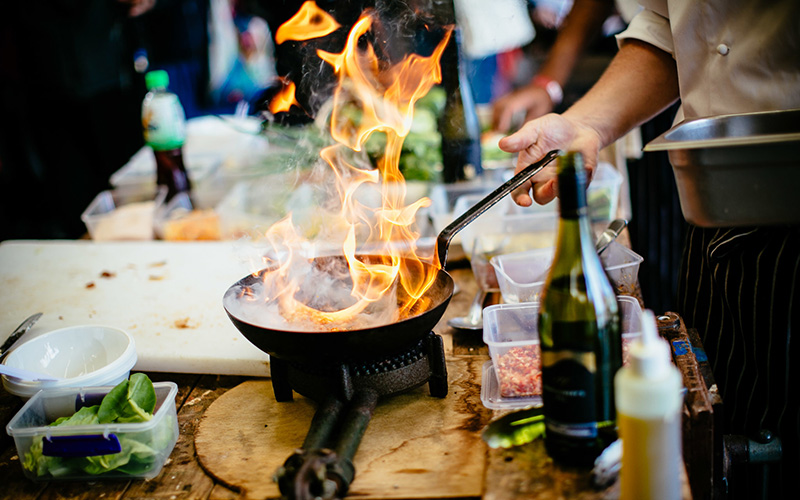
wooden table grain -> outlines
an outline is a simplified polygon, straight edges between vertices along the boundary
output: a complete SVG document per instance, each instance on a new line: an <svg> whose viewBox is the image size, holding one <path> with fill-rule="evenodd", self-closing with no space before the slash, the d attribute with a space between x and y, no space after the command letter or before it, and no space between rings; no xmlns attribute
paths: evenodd
<svg viewBox="0 0 800 500"><path fill-rule="evenodd" d="M28 500L63 499L107 499L130 500L163 498L172 500L205 499L221 500L238 498L239 494L217 482L202 468L195 452L194 433L204 412L213 402L227 391L250 379L246 377L169 373L147 373L153 381L173 381L180 387L176 401L180 434L176 445L159 475L151 480L109 480L66 482L56 481L34 482L24 477L13 440L4 431L0 436L0 499ZM574 498L589 499L613 498L617 495L614 489L599 491L591 487L588 470L562 468L549 459L540 440L528 445L508 450L492 450L487 447L482 498L497 500ZM465 314L477 288L470 270L463 265L449 270L460 290L453 298L444 316L435 330L445 338L446 352L488 359L488 353L478 333L455 332L445 325L448 318ZM24 403L0 387L0 420L4 427ZM499 412L489 412L490 418L499 417ZM271 476L265 472L265 481Z"/></svg>

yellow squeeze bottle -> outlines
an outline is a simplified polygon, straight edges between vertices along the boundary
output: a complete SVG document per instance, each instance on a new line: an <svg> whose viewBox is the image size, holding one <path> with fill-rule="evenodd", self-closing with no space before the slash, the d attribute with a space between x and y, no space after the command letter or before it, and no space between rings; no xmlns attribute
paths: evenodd
<svg viewBox="0 0 800 500"><path fill-rule="evenodd" d="M668 500L681 498L681 432L682 382L680 372L671 362L668 344L658 336L655 318L651 310L645 310L642 314L642 336L631 344L629 365L620 369L615 376L615 399L619 432L622 441L621 500L646 500L651 499Z"/></svg>

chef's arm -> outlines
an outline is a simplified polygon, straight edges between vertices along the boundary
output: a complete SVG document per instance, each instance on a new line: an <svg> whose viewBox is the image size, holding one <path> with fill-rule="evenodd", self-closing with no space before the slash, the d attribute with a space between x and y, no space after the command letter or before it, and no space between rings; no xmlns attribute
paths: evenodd
<svg viewBox="0 0 800 500"><path fill-rule="evenodd" d="M562 115L595 131L599 136L601 148L609 145L635 127L655 116L675 102L679 97L677 67L672 56L650 44L634 39L626 39L622 43L620 50L602 76L587 94Z"/></svg>
<svg viewBox="0 0 800 500"><path fill-rule="evenodd" d="M528 122L517 132L500 140L499 147L507 152L518 153L517 171L540 159L548 152L555 149L580 151L584 156L585 166L592 172L596 166L599 150L612 143L631 129L653 117L677 100L679 96L676 64L670 54L650 44L634 39L627 39L622 42L620 50L599 80L581 99L561 115L550 114ZM533 197L540 205L551 201L556 193L553 171L544 171L535 177L533 188ZM530 205L531 201L526 188L514 193L514 200L522 206Z"/></svg>

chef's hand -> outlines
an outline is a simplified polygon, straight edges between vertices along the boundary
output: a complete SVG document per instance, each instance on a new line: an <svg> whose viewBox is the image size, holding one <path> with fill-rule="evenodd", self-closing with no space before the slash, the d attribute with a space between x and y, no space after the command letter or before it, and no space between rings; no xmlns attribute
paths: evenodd
<svg viewBox="0 0 800 500"><path fill-rule="evenodd" d="M589 181L596 166L601 141L598 133L588 126L583 124L576 118L569 117L567 113L561 115L552 113L528 122L517 132L500 140L499 147L506 152L519 153L515 173L519 172L526 167L542 158L551 150L576 151L582 153ZM512 194L514 201L521 206L530 206L534 200L541 205L551 202L557 195L556 169L553 163Z"/></svg>
<svg viewBox="0 0 800 500"><path fill-rule="evenodd" d="M554 107L552 100L546 91L542 88L531 84L516 90L499 98L493 105L492 126L493 130L505 134L512 128L514 117L520 114L525 114L525 121L533 120L552 111Z"/></svg>

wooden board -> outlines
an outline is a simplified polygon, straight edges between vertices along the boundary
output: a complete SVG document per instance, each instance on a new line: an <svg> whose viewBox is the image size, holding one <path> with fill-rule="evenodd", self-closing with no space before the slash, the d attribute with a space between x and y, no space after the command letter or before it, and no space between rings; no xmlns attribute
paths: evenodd
<svg viewBox="0 0 800 500"><path fill-rule="evenodd" d="M355 498L428 498L481 497L487 449L479 434L489 420L491 411L482 406L479 398L480 368L486 358L463 356L448 360L449 394L443 399L430 397L426 387L380 401L355 457L356 477L347 496ZM225 485L242 492L242 498L271 498L280 496L277 485L271 481L272 474L302 443L314 412L313 402L298 396L294 402L279 403L274 400L270 380L246 381L223 395L207 409L194 436L197 455L204 469Z"/></svg>

